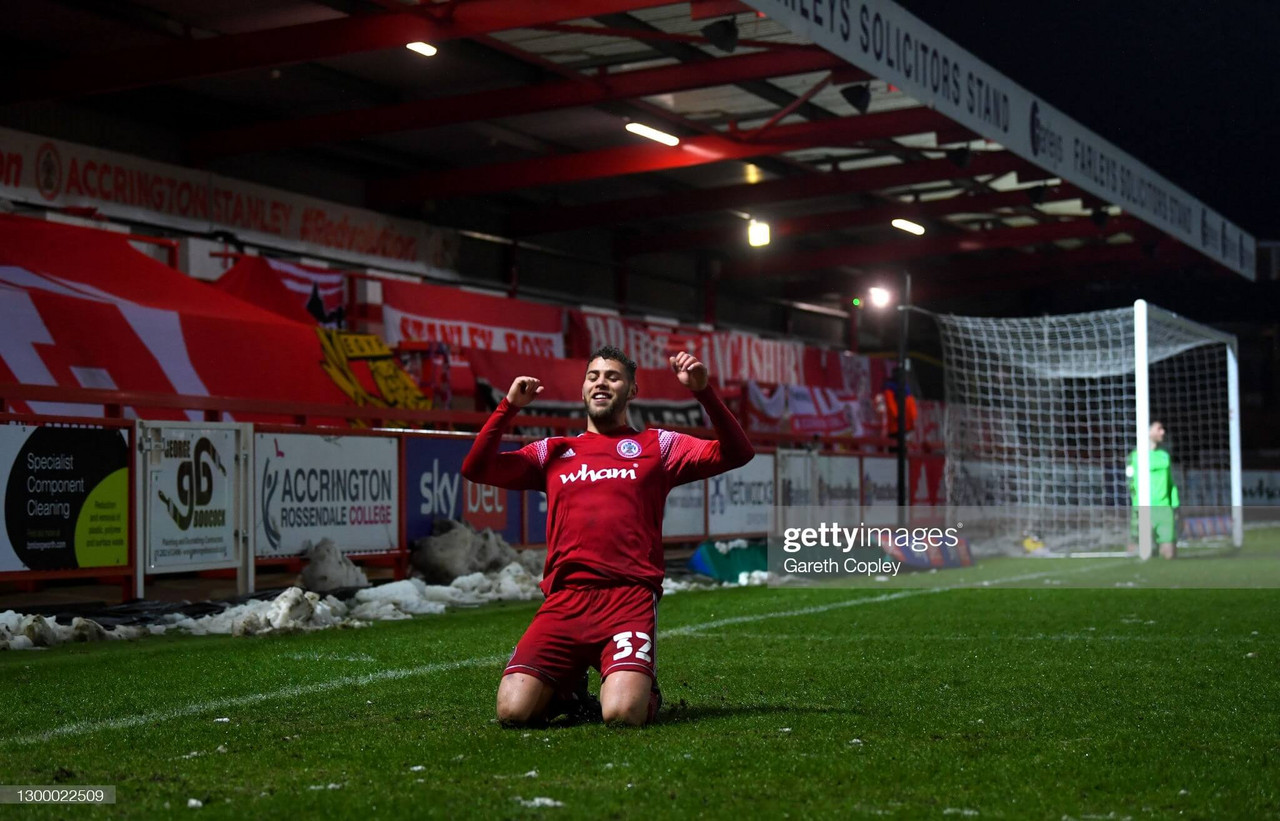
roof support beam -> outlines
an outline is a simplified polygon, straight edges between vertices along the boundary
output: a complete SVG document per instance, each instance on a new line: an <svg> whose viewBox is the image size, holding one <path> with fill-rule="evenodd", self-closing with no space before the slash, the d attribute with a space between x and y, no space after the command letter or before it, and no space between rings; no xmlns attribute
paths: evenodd
<svg viewBox="0 0 1280 821"><path fill-rule="evenodd" d="M369 185L370 198L376 205L390 206L423 200L494 193L551 184L560 184L701 165L729 160L774 155L793 150L824 145L851 145L867 140L953 129L951 121L928 108L913 108L875 114L776 127L760 142L742 142L721 134L700 135L682 141L678 146L670 147L652 143L484 166L463 168L378 181ZM795 179L806 182L812 178L807 176Z"/></svg>
<svg viewBox="0 0 1280 821"><path fill-rule="evenodd" d="M844 67L843 60L817 47L777 54L764 52L724 58L696 65L677 65L595 76L587 75L525 87L504 88L473 94L418 100L400 104L250 125L201 135L188 144L194 156L205 158L298 147L316 143L332 143L386 133L427 128L621 100L732 83L737 81L789 75Z"/></svg>
<svg viewBox="0 0 1280 821"><path fill-rule="evenodd" d="M727 267L725 276L769 276L844 266L861 267L888 264L919 258L1045 244L1057 240L1106 236L1123 232L1131 234L1145 229L1145 224L1132 217L1111 218L1102 228L1087 218L1048 223L1023 228L1009 228L979 232L967 231L960 234L871 245L840 246L790 254L779 254L740 262Z"/></svg>
<svg viewBox="0 0 1280 821"><path fill-rule="evenodd" d="M1168 276L1175 271L1204 265L1205 259L1185 246L1175 249L1165 246L1173 241L1154 245L1154 256L1148 247L1136 243L1098 246L1054 255L1048 258L1032 256L1023 264L1027 267L1015 272L972 279L956 277L940 278L921 278L918 293L913 293L913 299L924 301L987 293L1051 287L1058 285L1104 281L1108 279L1131 280L1135 275Z"/></svg>
<svg viewBox="0 0 1280 821"><path fill-rule="evenodd" d="M649 220L729 209L744 209L770 203L820 198L825 196L881 190L942 180L1029 171L1038 180L1045 173L1009 152L984 152L975 155L968 167L962 170L946 159L802 176L751 184L740 184L671 195L661 195L549 210L532 210L512 215L511 231L521 236L581 229L600 225ZM952 137L965 140L969 133L957 131Z"/></svg>
<svg viewBox="0 0 1280 821"><path fill-rule="evenodd" d="M511 2L507 0L472 0L447 5L449 16L438 20L430 15L437 7L426 4L413 11L344 18L176 43L167 46L78 56L52 65L37 66L11 75L0 93L0 102L7 103L102 93L252 69L326 59L352 53L398 47L417 40L435 43L492 32L602 14L609 14L666 5L670 0L540 0L536 2Z"/></svg>
<svg viewBox="0 0 1280 821"><path fill-rule="evenodd" d="M957 213L984 213L997 209L1032 204L1025 189L987 194L964 195L917 203L895 203L849 211L827 212L780 220L769 219L771 237L776 240L787 237L829 232L849 228L881 224L888 225L893 218L934 219ZM633 237L619 246L619 253L626 257L649 253L669 252L699 248L721 248L739 246L745 235L745 224L695 231ZM1092 196L1064 182L1046 192L1046 201L1061 201Z"/></svg>

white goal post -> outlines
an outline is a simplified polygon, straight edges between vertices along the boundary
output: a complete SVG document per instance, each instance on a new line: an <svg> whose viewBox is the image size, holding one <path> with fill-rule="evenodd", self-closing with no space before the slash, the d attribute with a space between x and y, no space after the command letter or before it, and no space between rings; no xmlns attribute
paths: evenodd
<svg viewBox="0 0 1280 821"><path fill-rule="evenodd" d="M943 342L946 389L946 486L949 507L987 507L988 543L974 542L981 552L1025 550L1055 554L1124 554L1135 545L1143 559L1152 555L1153 533L1174 533L1179 542L1242 544L1242 499L1236 338L1139 300L1131 307L1078 314L1009 319L936 315ZM1161 456L1180 498L1176 525L1167 497L1152 504L1150 425L1160 420L1166 432Z"/></svg>

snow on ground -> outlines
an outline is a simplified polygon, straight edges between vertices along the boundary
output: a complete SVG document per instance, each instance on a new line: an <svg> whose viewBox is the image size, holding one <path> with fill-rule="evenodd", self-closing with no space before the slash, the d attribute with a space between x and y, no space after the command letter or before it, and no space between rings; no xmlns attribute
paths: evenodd
<svg viewBox="0 0 1280 821"><path fill-rule="evenodd" d="M362 627L373 621L407 619L417 615L438 615L450 607L472 606L501 601L529 601L539 599L541 555L520 555L491 531L479 534L464 525L454 525L415 550L414 567L422 567L421 552L441 547L429 561L437 570L447 564L456 575L449 584L429 584L417 577L360 589L348 600L298 586L288 588L271 600L251 600L199 618L171 612L155 624L107 628L88 618L75 617L69 625L60 624L52 617L0 611L0 650L39 649L69 642L132 639L178 630L195 635L249 636L344 627ZM365 575L326 539L308 553L318 565L314 570L309 566L299 581L324 591L337 585L358 586ZM737 585L710 581L664 579L664 594L766 584L770 577L764 572L741 573ZM509 559L503 566L494 563Z"/></svg>

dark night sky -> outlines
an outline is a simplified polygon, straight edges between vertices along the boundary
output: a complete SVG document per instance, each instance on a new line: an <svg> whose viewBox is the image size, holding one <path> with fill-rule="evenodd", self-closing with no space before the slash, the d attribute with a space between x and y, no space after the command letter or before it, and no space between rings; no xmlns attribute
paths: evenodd
<svg viewBox="0 0 1280 821"><path fill-rule="evenodd" d="M896 0L902 6L988 64L1145 163L1264 241L1280 239L1280 112L1280 4L1271 0L1220 0L1216 3L1156 0Z"/></svg>

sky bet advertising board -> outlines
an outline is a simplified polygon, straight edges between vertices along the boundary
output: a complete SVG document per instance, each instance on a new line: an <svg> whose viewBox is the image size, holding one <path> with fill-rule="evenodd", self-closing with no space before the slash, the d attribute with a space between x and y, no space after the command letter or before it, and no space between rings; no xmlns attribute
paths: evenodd
<svg viewBox="0 0 1280 821"><path fill-rule="evenodd" d="M521 543L522 493L470 482L461 475L462 463L472 444L472 439L412 437L406 438L407 504L406 520L407 540L411 544L421 537L432 535L436 517L464 521L479 531L489 527L511 544ZM517 444L503 442L500 449L505 452L519 449ZM542 526L545 531L545 513Z"/></svg>

